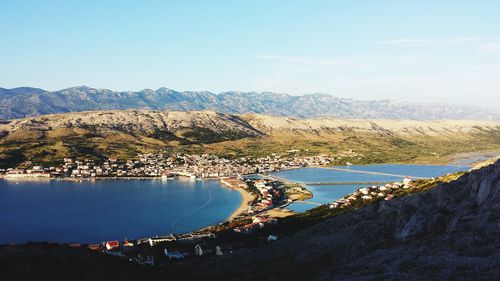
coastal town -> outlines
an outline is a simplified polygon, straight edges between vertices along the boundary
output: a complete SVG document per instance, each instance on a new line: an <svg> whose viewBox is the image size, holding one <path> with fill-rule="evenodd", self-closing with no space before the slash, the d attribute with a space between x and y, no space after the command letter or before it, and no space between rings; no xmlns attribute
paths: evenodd
<svg viewBox="0 0 500 281"><path fill-rule="evenodd" d="M245 158L229 159L207 154L196 155L178 154L168 155L160 153L156 154L138 154L135 159L126 159L109 158L100 163L91 159L79 159L67 158L61 159L59 166L49 166L35 165L29 161L24 162L21 168L0 169L0 176L4 178L69 178L74 179L97 178L130 177L160 177L164 178L185 177L196 179L231 177L240 177L245 175L271 172L308 166L329 165L335 158L325 155L302 157L283 157L273 154L267 157L259 158Z"/></svg>

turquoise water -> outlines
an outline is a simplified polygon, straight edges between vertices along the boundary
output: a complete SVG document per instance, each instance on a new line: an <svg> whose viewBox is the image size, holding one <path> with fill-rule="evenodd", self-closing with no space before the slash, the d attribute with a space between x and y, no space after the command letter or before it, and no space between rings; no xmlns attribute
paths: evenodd
<svg viewBox="0 0 500 281"><path fill-rule="evenodd" d="M389 173L400 175L414 177L436 177L455 172L462 171L470 169L470 166L457 166L435 165L417 165L391 164L379 164L375 165L351 166L344 166L339 168L343 168L362 171Z"/></svg>
<svg viewBox="0 0 500 281"><path fill-rule="evenodd" d="M314 182L387 182L402 181L403 177L407 176L416 177L434 177L465 170L471 168L467 166L450 166L428 165L379 164L381 165L352 166L342 166L337 168L351 170L354 172L333 170L322 168L308 168L289 170L272 173L272 175L288 180L303 183ZM321 204L328 203L339 199L353 192L359 188L369 186L365 185L354 184L352 185L308 185L307 189L313 193L313 198L305 201ZM301 202L293 202L288 208L297 212L303 212L318 206ZM398 175L396 176L369 174L359 173L353 171L379 172L380 173Z"/></svg>
<svg viewBox="0 0 500 281"><path fill-rule="evenodd" d="M187 232L224 221L241 204L241 195L236 191L222 187L218 181L212 180L203 181L175 180L164 181L158 180L109 180L89 182L49 181L24 181L0 180L0 244L5 243L33 241L72 242L96 242L139 238L165 234Z"/></svg>

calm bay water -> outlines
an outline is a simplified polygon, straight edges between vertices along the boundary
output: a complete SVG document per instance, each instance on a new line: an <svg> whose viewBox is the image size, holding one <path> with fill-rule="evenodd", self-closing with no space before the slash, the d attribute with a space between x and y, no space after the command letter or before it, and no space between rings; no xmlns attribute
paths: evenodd
<svg viewBox="0 0 500 281"><path fill-rule="evenodd" d="M33 241L72 242L99 242L109 240L132 239L172 233L184 233L223 221L241 204L241 195L236 191L222 187L217 180L198 181L180 180L165 181L157 180L114 180L75 182L67 181L24 181L0 180L0 244L5 243ZM305 168L278 172L273 175L297 182L329 182L400 181L401 177L357 173L317 168ZM377 165L342 167L354 170L386 173L418 177L434 177L449 173L469 169L465 166L393 165ZM364 185L319 185L306 187L313 192L314 197L308 201L323 204L337 200L363 186ZM291 204L289 208L299 212L314 208L315 205L298 202Z"/></svg>
<svg viewBox="0 0 500 281"><path fill-rule="evenodd" d="M53 181L24 181L0 180L0 243L35 241L72 242L98 242L115 239L120 240L127 238L131 239L173 233L182 233L187 232L224 221L241 204L241 195L236 191L222 187L217 180L192 181L186 180L108 180L89 182Z"/></svg>
<svg viewBox="0 0 500 281"><path fill-rule="evenodd" d="M384 175L368 174L353 172L333 170L321 168L302 168L304 169L287 170L274 173L272 175L295 182L387 182L402 181L401 177ZM465 166L416 165L388 164L380 164L378 165L352 166L343 166L338 168L340 168L358 171L374 172L414 177L435 177L459 171L467 170L471 167ZM354 184L352 185L308 185L307 189L313 193L313 198L305 201L323 204L331 202L341 198L353 192L359 188L369 186L367 185ZM301 202L296 202L291 204L288 208L297 212L303 212L318 206Z"/></svg>

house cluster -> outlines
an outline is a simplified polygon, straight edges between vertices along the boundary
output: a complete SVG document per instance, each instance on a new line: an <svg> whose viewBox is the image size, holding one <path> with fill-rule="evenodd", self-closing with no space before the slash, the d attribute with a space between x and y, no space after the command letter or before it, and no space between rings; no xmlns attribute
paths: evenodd
<svg viewBox="0 0 500 281"><path fill-rule="evenodd" d="M265 173L288 169L296 168L311 165L325 165L330 163L334 159L326 155L307 157L303 157L283 158L275 154L267 157L257 158L250 158L244 157L236 159L228 159L219 157L214 155L204 154L200 155L176 155L176 165L170 167L164 171L163 177L181 176L185 176L193 178L207 178L230 177L237 177L243 175L258 173Z"/></svg>
<svg viewBox="0 0 500 281"><path fill-rule="evenodd" d="M207 154L196 155L180 154L165 155L161 153L157 154L138 154L135 159L121 160L114 158L109 158L99 163L92 159L77 160L72 158L65 158L60 161L61 165L48 167L34 165L30 162L25 162L22 166L32 168L26 169L14 169L0 170L0 175L6 178L39 177L62 177L83 178L106 177L161 177L166 178L180 176L195 178L206 178L237 177L243 175L257 173L264 173L312 165L325 165L331 163L335 158L324 155L305 157L282 158L281 156L273 154L267 157L257 158L247 158L229 159Z"/></svg>
<svg viewBox="0 0 500 281"><path fill-rule="evenodd" d="M7 169L1 169L0 171L0 175L3 175L4 178L50 178L51 176L51 169L36 165L31 167L33 168L29 169L15 169L11 168Z"/></svg>
<svg viewBox="0 0 500 281"><path fill-rule="evenodd" d="M193 232L195 233L180 234L174 235L172 234L164 236L156 236L137 240L138 245L146 243L152 247L159 243L166 242L170 242L189 243L193 243L201 241L205 239L210 239L215 238L214 234L210 232Z"/></svg>
<svg viewBox="0 0 500 281"><path fill-rule="evenodd" d="M161 175L166 166L162 161L163 155L161 154L139 154L138 159L134 160L121 161L116 158L109 158L100 165L96 164L93 160L87 159L81 161L68 158L64 158L63 172L65 176L78 177L122 177L126 176L133 177L156 177Z"/></svg>
<svg viewBox="0 0 500 281"><path fill-rule="evenodd" d="M108 252L131 252L136 249L135 248L136 245L133 242L126 240L120 243L120 242L116 240L111 240L113 241L108 241L98 244L92 244L88 245L89 250ZM79 244L71 244L74 245L81 245Z"/></svg>
<svg viewBox="0 0 500 281"><path fill-rule="evenodd" d="M163 177L170 177L181 176L193 178L208 178L231 177L255 173L256 168L248 163L240 159L234 160L219 157L214 155L204 154L200 155L176 155L174 165L170 165L163 173Z"/></svg>
<svg viewBox="0 0 500 281"><path fill-rule="evenodd" d="M79 244L70 244L69 246L78 248L87 247L91 250L100 252L115 256L128 257L130 261L143 265L149 265L151 266L155 264L155 260L154 256L147 254L150 252L147 250L159 243L168 242L173 242L177 243L176 245L190 244L203 245L209 239L214 239L215 235L211 232L195 232L191 233L174 235L158 236L131 241L126 240L122 242L116 240L108 241L102 243L85 245ZM165 248L165 255L169 260L174 259L180 259L194 254L177 251L167 251ZM211 253L209 250L205 250L205 254ZM146 248L142 246L146 244ZM195 250L194 256L196 256L196 252Z"/></svg>
<svg viewBox="0 0 500 281"><path fill-rule="evenodd" d="M255 205L254 203L251 207L250 213L260 212L264 210L272 208L276 205L282 203L286 197L285 193L285 189L279 181L275 181L266 179L259 179L250 181L258 192L258 200Z"/></svg>
<svg viewBox="0 0 500 281"><path fill-rule="evenodd" d="M167 166L162 159L163 154L139 154L137 160L133 160L121 161L116 158L109 158L98 165L95 160L91 159L76 160L72 158L63 158L61 166L52 166L48 167L34 166L30 169L8 169L4 171L4 178L47 177L45 178L56 177L87 178L102 177L123 177L127 176L134 177L157 177L161 175ZM29 162L25 162L23 166L28 166L33 165Z"/></svg>
<svg viewBox="0 0 500 281"><path fill-rule="evenodd" d="M378 198L383 199L387 201L392 199L394 197L393 192L399 189L409 189L412 185L410 178L405 178L402 182L398 182L388 183L382 186L374 186L361 188L347 196L343 198L329 204L329 209L345 208L350 206L354 202L360 200L370 200Z"/></svg>
<svg viewBox="0 0 500 281"><path fill-rule="evenodd" d="M255 216L253 217L252 218L252 223L237 227L232 230L235 232L245 234L249 234L253 232L257 229L263 228L267 225L274 225L277 223L277 219L271 217L265 216Z"/></svg>

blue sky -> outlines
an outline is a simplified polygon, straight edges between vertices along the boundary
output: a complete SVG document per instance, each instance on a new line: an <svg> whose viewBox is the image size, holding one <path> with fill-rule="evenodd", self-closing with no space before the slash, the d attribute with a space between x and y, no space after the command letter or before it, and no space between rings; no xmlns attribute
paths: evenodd
<svg viewBox="0 0 500 281"><path fill-rule="evenodd" d="M293 95L318 92L359 99L389 99L428 102L444 102L500 107L500 1L275 1L116 1L0 0L0 87L33 86L53 90L79 85L120 90L167 87L178 90L205 90L216 92L232 90L285 92Z"/></svg>

